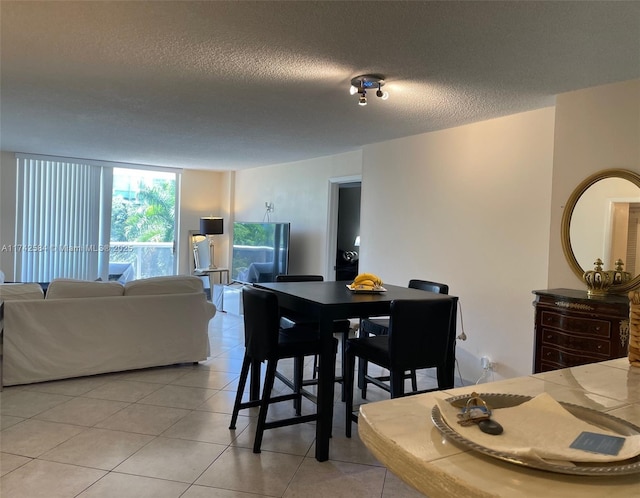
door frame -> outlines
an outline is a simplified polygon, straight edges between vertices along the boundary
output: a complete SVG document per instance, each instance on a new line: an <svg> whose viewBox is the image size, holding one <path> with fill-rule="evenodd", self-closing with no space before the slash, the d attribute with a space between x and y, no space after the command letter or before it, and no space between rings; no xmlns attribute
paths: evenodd
<svg viewBox="0 0 640 498"><path fill-rule="evenodd" d="M329 178L329 183L327 223L325 258L326 265L324 275L326 280L331 281L335 281L336 277L336 270L335 266L336 262L337 230L339 205L339 189L341 184L352 183L362 183L362 175L352 175L348 176L335 177Z"/></svg>

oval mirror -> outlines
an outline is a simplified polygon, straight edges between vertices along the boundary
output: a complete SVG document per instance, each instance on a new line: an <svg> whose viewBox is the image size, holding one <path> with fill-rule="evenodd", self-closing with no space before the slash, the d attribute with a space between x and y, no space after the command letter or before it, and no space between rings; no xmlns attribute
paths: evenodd
<svg viewBox="0 0 640 498"><path fill-rule="evenodd" d="M640 286L640 175L631 171L618 169L612 169L599 172L587 178L575 189L566 204L561 223L561 239L564 253L574 273L581 279L585 270L593 270L595 261L599 258L604 262L603 269L608 270L615 269L616 260L621 259L624 264L624 270L631 274L631 281L611 287L610 293L625 292Z"/></svg>

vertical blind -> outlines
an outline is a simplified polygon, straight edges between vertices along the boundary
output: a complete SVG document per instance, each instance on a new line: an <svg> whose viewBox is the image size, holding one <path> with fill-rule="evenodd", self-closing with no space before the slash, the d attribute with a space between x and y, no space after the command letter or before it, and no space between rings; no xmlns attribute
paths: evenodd
<svg viewBox="0 0 640 498"><path fill-rule="evenodd" d="M99 260L101 249L106 243L100 239L103 176L105 170L101 166L61 160L18 157L16 242L19 249L15 252L17 273L23 282L46 282L58 277L85 279L95 279L99 274Z"/></svg>

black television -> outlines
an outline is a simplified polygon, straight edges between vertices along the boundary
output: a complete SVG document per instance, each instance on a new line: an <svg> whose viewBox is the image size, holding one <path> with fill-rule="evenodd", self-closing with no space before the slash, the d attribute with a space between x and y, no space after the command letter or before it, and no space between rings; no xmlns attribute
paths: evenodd
<svg viewBox="0 0 640 498"><path fill-rule="evenodd" d="M289 261L290 223L264 222L233 222L233 246L231 270L231 277L233 281L245 283L274 282L278 274L287 274Z"/></svg>

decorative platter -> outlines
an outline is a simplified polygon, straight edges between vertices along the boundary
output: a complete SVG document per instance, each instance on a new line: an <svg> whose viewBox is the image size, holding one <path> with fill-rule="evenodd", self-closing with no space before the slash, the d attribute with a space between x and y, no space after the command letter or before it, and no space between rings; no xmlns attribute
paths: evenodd
<svg viewBox="0 0 640 498"><path fill-rule="evenodd" d="M536 469L565 474L589 476L605 476L626 475L640 472L640 455L630 459L608 463L568 462L564 464L559 462L542 460L528 460L516 455L494 450L478 444L461 435L445 421L438 406L434 405L431 414L432 420L437 429L448 438L470 449L510 463ZM624 420L602 412L572 404L559 402L569 413L586 422L615 432L622 436L640 435L640 428ZM494 409L516 406L532 399L528 396L508 394L483 393L479 395L488 405ZM462 395L446 399L445 402L465 402L471 395Z"/></svg>
<svg viewBox="0 0 640 498"><path fill-rule="evenodd" d="M346 284L347 288L354 293L371 294L377 294L382 293L387 291L387 289L381 286L381 287L373 289L364 289L352 288L351 284Z"/></svg>

